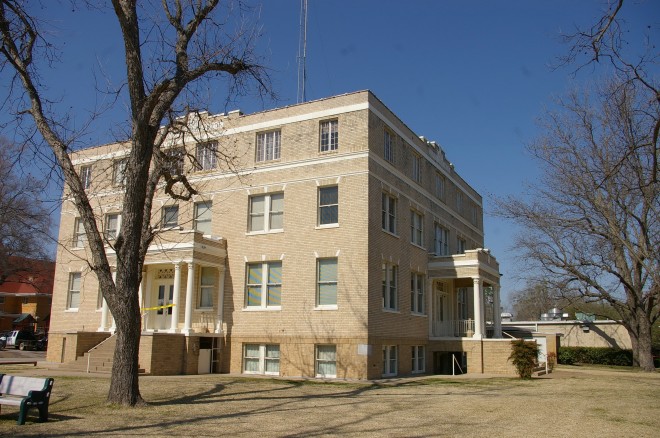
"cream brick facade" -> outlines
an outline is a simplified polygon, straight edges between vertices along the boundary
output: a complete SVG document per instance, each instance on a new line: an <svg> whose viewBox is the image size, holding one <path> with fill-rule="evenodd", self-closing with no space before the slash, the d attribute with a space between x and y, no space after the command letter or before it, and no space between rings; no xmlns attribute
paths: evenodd
<svg viewBox="0 0 660 438"><path fill-rule="evenodd" d="M146 259L140 293L144 309L143 332L190 339L167 343L159 337L142 343L140 362L154 373L196 373L199 349L213 349L211 371L237 373L250 371L288 376L317 377L319 370L339 378L379 378L383 375L441 372L448 357L441 353L468 354L468 372L511 371L499 351L508 351L509 342L502 340L498 319L488 318L488 296L499 310L499 266L484 246L482 198L458 175L438 145L416 135L369 91L363 91L248 115L233 112L219 115L200 114L189 119L197 129L194 136L172 137L165 146L184 148L189 156L196 156L198 144L217 140L219 149L235 161L231 171L220 161L208 170L197 170L187 158L183 170L199 193L191 202L176 202L160 191L154 201L153 224L159 224L164 207L178 205L177 227L165 229L155 238ZM86 264L87 250L75 235L76 211L65 192L61 220L50 339L65 339L65 334L113 332L112 319L98 295L98 283ZM99 215L98 227L106 229L121 208L122 185L116 185L117 162L128 153L126 144L111 144L74 153L74 163L91 176L89 192ZM320 189L337 190L337 205L323 204L324 211L337 211L337 221L320 223ZM212 214L210 233L196 231L195 204L210 201ZM321 148L322 130L328 126L338 134L337 147ZM256 217L263 212L264 223L272 220L271 229L250 230L251 201ZM71 356L62 345L49 349L49 361L63 361ZM181 367L157 367L158 358L177 357ZM325 260L328 276L319 284L319 260ZM319 303L319 290L327 291L327 303ZM389 276L386 299L384 292L383 270ZM260 202L274 206L272 211L255 207ZM260 287L264 306L254 304ZM171 289L174 307L162 308L168 303ZM274 147L279 134L279 157ZM479 366L469 362L478 355Z"/></svg>

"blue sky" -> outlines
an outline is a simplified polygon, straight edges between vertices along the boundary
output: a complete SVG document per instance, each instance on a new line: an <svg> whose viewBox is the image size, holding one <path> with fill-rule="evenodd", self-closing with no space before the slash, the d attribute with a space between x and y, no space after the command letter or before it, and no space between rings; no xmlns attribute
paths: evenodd
<svg viewBox="0 0 660 438"><path fill-rule="evenodd" d="M573 68L550 68L569 48L560 41L560 33L591 25L601 13L606 2L593 0L514 1L384 0L308 0L307 100L369 88L416 133L440 143L459 174L484 196L486 245L501 262L503 298L522 285L514 277L520 265L511 251L515 230L510 223L492 217L490 197L524 193L526 182L533 182L539 175L535 164L525 152L525 145L538 135L537 119L554 98L579 85L591 83L606 72L602 68L586 69L573 76ZM124 74L119 29L110 11L73 10L68 3L46 2L41 11L46 11L55 29L53 34L63 51L60 62L43 76L62 111L68 111L78 127L87 119L90 110L104 98L95 93L95 80L120 83ZM300 0L265 0L259 9L259 20L263 34L258 45L280 100L265 102L250 96L238 99L231 107L225 107L224 83L215 90L210 111L219 112L240 108L245 113L295 103ZM87 146L113 141L125 117L126 100L121 100L98 120L81 140ZM628 28L636 31L658 23L660 15L660 1L628 1L624 13ZM639 35L631 35L631 45L640 44ZM14 134L6 128L2 134L10 138ZM55 197L60 191L53 182Z"/></svg>

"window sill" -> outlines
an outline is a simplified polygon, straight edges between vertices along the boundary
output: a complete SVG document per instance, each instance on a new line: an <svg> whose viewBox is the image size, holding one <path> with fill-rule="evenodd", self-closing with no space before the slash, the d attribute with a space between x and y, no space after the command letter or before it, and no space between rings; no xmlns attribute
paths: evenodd
<svg viewBox="0 0 660 438"><path fill-rule="evenodd" d="M334 311L338 310L338 306L336 305L320 305L315 307L314 306L314 311Z"/></svg>
<svg viewBox="0 0 660 438"><path fill-rule="evenodd" d="M70 249L73 251L78 251L83 250L86 248L83 246L81 247L71 247Z"/></svg>
<svg viewBox="0 0 660 438"><path fill-rule="evenodd" d="M264 312L281 311L281 306L262 307L258 307L254 306L255 307L245 307L241 310L247 312Z"/></svg>
<svg viewBox="0 0 660 438"><path fill-rule="evenodd" d="M316 378L325 379L335 379L338 377L335 375L322 375L318 374L314 377Z"/></svg>
<svg viewBox="0 0 660 438"><path fill-rule="evenodd" d="M391 232L385 229L382 229L383 232L394 237L398 239L400 236L397 234Z"/></svg>
<svg viewBox="0 0 660 438"><path fill-rule="evenodd" d="M427 317L428 315L423 313L415 312L411 311L411 315L413 316L422 317Z"/></svg>
<svg viewBox="0 0 660 438"><path fill-rule="evenodd" d="M383 308L382 311L388 313L400 314L401 312L397 309L393 309Z"/></svg>
<svg viewBox="0 0 660 438"><path fill-rule="evenodd" d="M245 235L248 236L260 235L277 234L282 233L285 231L282 229L277 229L275 230L264 231L260 231L246 232Z"/></svg>
<svg viewBox="0 0 660 438"><path fill-rule="evenodd" d="M323 229L336 228L340 227L338 223L334 223L330 224L317 225L315 228L316 229Z"/></svg>
<svg viewBox="0 0 660 438"><path fill-rule="evenodd" d="M202 313L212 311L215 309L213 307L209 307L207 308L197 308L192 310L197 313Z"/></svg>
<svg viewBox="0 0 660 438"><path fill-rule="evenodd" d="M319 150L319 155L323 155L338 154L339 151L337 146L337 148L331 150L323 151Z"/></svg>
<svg viewBox="0 0 660 438"><path fill-rule="evenodd" d="M77 308L72 308L68 309L65 309L64 313L78 313L79 309Z"/></svg>
<svg viewBox="0 0 660 438"><path fill-rule="evenodd" d="M154 228L154 232L176 231L179 231L183 230L183 227L179 225L176 225L172 226L167 226L155 229Z"/></svg>
<svg viewBox="0 0 660 438"><path fill-rule="evenodd" d="M391 374L382 374L382 377L385 378L391 377L395 377L399 374L398 373L395 373Z"/></svg>

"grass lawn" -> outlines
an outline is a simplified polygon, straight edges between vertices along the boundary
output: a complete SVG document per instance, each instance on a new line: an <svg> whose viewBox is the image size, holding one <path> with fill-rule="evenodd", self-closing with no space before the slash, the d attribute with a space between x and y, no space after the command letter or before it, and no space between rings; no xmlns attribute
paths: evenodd
<svg viewBox="0 0 660 438"><path fill-rule="evenodd" d="M35 409L24 426L16 426L17 408L4 406L0 418L0 436L184 436L188 437L225 436L239 437L264 436L314 437L319 436L490 436L525 437L533 436L610 437L660 437L660 375L599 368L559 366L550 377L525 381L509 378L442 378L434 376L418 380L402 379L385 384L357 383L326 383L237 377L218 375L163 377L147 376L141 378L141 392L150 405L139 408L121 408L109 406L104 402L109 383L108 377L77 377L56 375L50 406L50 417L48 423L37 423ZM4 365L0 373L48 376L49 370L30 367Z"/></svg>

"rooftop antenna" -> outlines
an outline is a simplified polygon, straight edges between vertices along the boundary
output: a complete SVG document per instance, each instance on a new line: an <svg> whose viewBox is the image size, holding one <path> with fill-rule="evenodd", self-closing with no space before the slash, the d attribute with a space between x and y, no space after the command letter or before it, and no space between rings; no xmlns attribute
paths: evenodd
<svg viewBox="0 0 660 438"><path fill-rule="evenodd" d="M298 76L297 99L297 103L302 103L306 101L306 94L305 90L306 80L306 65L307 27L307 0L301 0L300 25L299 45L298 52Z"/></svg>

